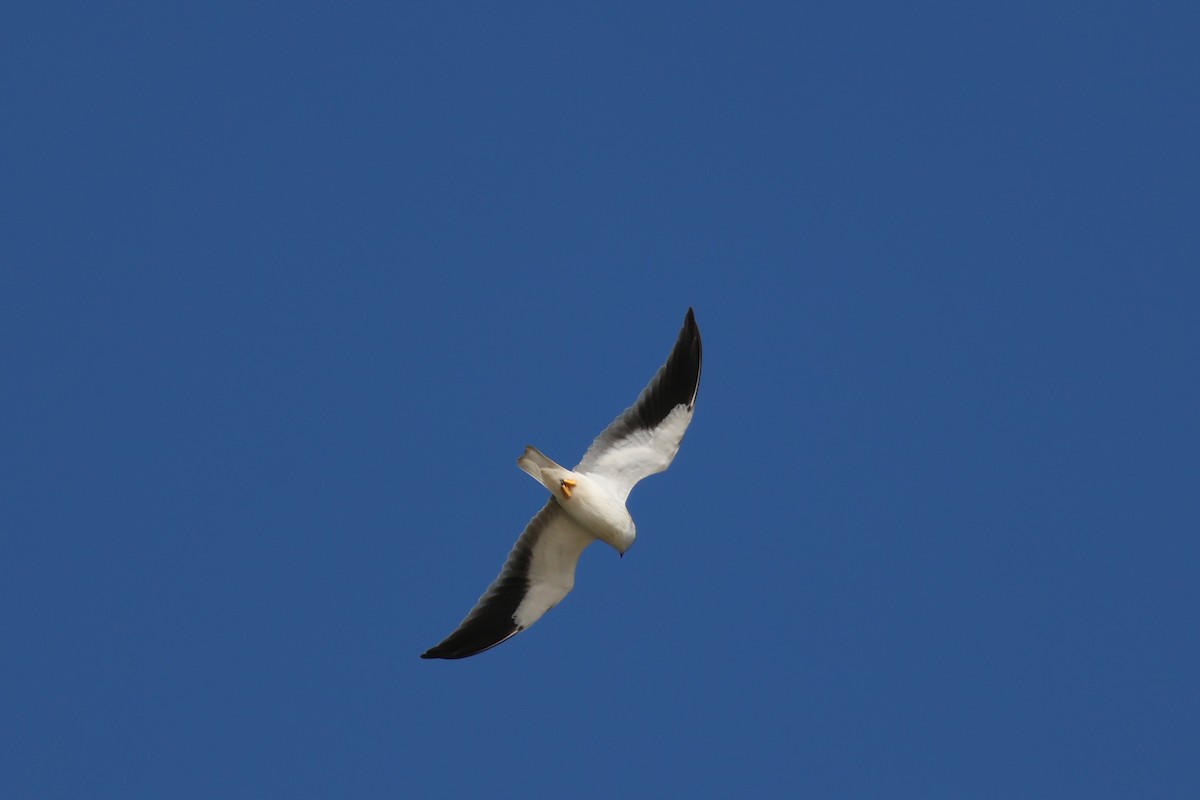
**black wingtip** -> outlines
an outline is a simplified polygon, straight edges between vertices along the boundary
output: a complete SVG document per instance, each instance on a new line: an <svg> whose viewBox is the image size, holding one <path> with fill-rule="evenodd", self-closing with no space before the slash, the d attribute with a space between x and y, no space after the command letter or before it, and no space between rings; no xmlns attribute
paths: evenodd
<svg viewBox="0 0 1200 800"><path fill-rule="evenodd" d="M428 650L419 657L423 659L433 659L454 660L466 658L482 653L495 647L511 638L526 628L514 624L510 632L500 638L485 644L475 643L462 643L453 635L440 644Z"/></svg>
<svg viewBox="0 0 1200 800"><path fill-rule="evenodd" d="M681 329L680 338L683 339L685 338L690 339L697 335L698 331L698 327L695 320L694 309L689 306Z"/></svg>
<svg viewBox="0 0 1200 800"><path fill-rule="evenodd" d="M682 342L686 341L693 347L695 352L696 372L696 383L698 387L702 358L702 345L698 327L696 322L693 308L689 307L679 339Z"/></svg>
<svg viewBox="0 0 1200 800"><path fill-rule="evenodd" d="M486 646L482 647L478 646L472 647L454 646L450 646L446 641L421 654L420 658L430 660L436 659L447 660L452 660L459 659L471 656L483 651L494 645Z"/></svg>
<svg viewBox="0 0 1200 800"><path fill-rule="evenodd" d="M685 401L689 407L693 406L698 389L702 367L702 343L693 308L689 306L684 322L675 346L665 367L674 366L678 375L684 376L685 386L690 384L690 398Z"/></svg>
<svg viewBox="0 0 1200 800"><path fill-rule="evenodd" d="M702 363L702 342L693 309L689 307L684 323L668 358L634 404L618 420L624 430L652 429L659 425L672 410L682 405L690 409L694 406L700 379Z"/></svg>

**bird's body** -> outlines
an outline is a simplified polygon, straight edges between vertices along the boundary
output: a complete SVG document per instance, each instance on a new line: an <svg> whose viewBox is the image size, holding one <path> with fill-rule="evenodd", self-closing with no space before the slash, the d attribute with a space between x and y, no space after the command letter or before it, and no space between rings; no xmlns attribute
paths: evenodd
<svg viewBox="0 0 1200 800"><path fill-rule="evenodd" d="M535 448L527 447L525 453L518 461L518 465L547 488L562 509L578 525L595 538L610 545L622 555L633 543L636 537L636 529L622 497L618 496L614 486L603 476L567 470L551 460Z"/></svg>
<svg viewBox="0 0 1200 800"><path fill-rule="evenodd" d="M692 418L701 369L701 341L691 308L670 357L639 397L597 437L574 470L566 469L532 447L527 447L517 464L551 492L552 497L521 534L499 574L457 629L438 645L422 654L423 658L457 659L471 656L495 646L532 625L573 589L575 568L582 551L595 540L604 541L623 555L636 539L636 528L625 504L632 487L643 478L668 468Z"/></svg>

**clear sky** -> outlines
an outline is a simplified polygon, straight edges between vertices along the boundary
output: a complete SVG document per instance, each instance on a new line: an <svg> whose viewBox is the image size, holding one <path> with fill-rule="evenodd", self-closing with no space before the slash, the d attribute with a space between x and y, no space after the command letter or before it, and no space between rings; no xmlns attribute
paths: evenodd
<svg viewBox="0 0 1200 800"><path fill-rule="evenodd" d="M1196 3L41 3L11 3L0 15L0 367L0 795L6 798L685 797L1195 798L1200 795L1200 49ZM420 661L481 594L545 493L514 464L527 443L568 464L647 382L667 354L689 305L703 333L705 360L696 416L672 469L637 486L630 500L640 539L624 560L600 545L583 554L574 594L518 638L465 662Z"/></svg>

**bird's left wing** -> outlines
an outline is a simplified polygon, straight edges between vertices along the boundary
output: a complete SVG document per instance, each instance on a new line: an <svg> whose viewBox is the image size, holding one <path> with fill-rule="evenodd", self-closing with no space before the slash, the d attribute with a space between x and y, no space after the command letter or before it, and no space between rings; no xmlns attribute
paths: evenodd
<svg viewBox="0 0 1200 800"><path fill-rule="evenodd" d="M593 442L574 471L601 477L624 500L637 482L651 474L663 471L671 464L692 417L701 373L702 345L693 310L689 308L677 340L667 360L639 396L636 402L615 419Z"/></svg>
<svg viewBox="0 0 1200 800"><path fill-rule="evenodd" d="M530 626L567 595L573 587L576 565L583 550L595 539L566 514L552 497L530 522L513 547L500 573L462 622L444 641L422 654L422 658L458 659L478 654L505 641Z"/></svg>

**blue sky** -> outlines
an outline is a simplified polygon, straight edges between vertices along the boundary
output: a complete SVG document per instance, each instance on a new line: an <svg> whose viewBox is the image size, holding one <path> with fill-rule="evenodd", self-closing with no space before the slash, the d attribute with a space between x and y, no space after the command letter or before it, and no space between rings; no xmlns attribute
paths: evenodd
<svg viewBox="0 0 1200 800"><path fill-rule="evenodd" d="M15 4L0 24L0 252L1 464L0 519L0 794L7 798L268 797L1195 797L1200 790L1200 575L1200 380L1200 61L1194 3L1082 4L422 4ZM692 305L706 346L697 415L672 469L641 484L629 499L640 541L624 560L600 546L584 553L573 594L525 634L465 662L420 661L480 595L544 494L514 463L526 443L570 464L655 373Z"/></svg>

